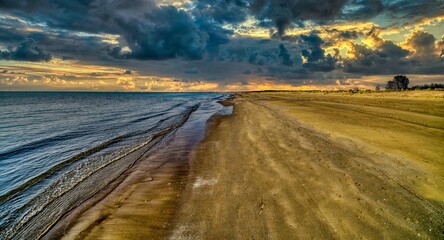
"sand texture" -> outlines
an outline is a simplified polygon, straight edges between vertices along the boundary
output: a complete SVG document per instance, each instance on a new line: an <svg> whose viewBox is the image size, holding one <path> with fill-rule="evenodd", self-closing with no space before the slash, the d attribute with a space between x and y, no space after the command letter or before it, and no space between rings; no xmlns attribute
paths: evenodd
<svg viewBox="0 0 444 240"><path fill-rule="evenodd" d="M196 148L192 157L188 182L171 230L169 239L444 239L444 103L443 98L403 97L392 94L387 97L377 95L372 96L325 95L317 93L249 93L235 96L233 116L221 117L212 120L205 140Z"/></svg>

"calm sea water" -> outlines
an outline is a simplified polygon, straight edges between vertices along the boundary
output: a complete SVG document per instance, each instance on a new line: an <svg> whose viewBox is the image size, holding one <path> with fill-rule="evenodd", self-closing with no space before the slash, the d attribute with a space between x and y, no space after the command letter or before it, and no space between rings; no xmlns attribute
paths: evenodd
<svg viewBox="0 0 444 240"><path fill-rule="evenodd" d="M190 114L198 112L205 115L212 114L222 108L215 101L225 98L227 94L207 93L52 93L42 92L24 93L0 92L0 238L10 238L20 231L33 216L42 211L47 211L46 207L90 176L106 166L117 161L127 154L147 144L156 133L179 126ZM103 179L104 182L112 180L113 175L109 173L108 179Z"/></svg>

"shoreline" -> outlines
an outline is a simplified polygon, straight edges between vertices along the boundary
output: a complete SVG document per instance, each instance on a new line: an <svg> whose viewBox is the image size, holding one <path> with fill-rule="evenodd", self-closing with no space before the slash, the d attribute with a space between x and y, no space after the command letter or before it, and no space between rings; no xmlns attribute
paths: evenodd
<svg viewBox="0 0 444 240"><path fill-rule="evenodd" d="M128 169L123 172L117 178L112 180L108 185L101 189L95 194L79 205L75 207L66 213L57 220L56 219L55 224L51 225L48 229L40 238L43 239L60 239L63 235L65 230L71 227L73 221L77 218L84 212L93 207L105 198L110 194L127 178L130 173L131 168L138 164L138 160L136 163ZM140 156L137 158L143 158L144 155L149 154L156 146L166 136L161 136L152 140L151 139L150 144L135 151L135 154Z"/></svg>
<svg viewBox="0 0 444 240"><path fill-rule="evenodd" d="M148 238L159 238L166 235L167 227L174 212L184 183L183 179L188 173L188 156L192 149L201 139L205 130L205 121L211 111L204 110L193 112L182 125L165 135L160 136L158 140L149 142L153 142L152 146L142 148L138 150L139 160L131 167L89 199L66 214L44 235L41 239L75 239L96 238L101 232L96 230L105 227L109 222L121 221L121 226L127 225L112 235L127 238L139 237ZM137 226L137 221L130 224L131 220L119 214L122 209L133 214L136 219L143 220L143 225ZM146 209L145 214L138 216L140 209ZM125 230L129 234L125 237L122 235ZM158 220L151 221L148 217L153 217ZM148 203L151 207L142 207ZM137 208L131 206L143 204ZM111 228L101 233L106 234ZM218 111L224 107L217 107ZM141 197L145 198L141 204ZM213 105L221 105L214 103Z"/></svg>

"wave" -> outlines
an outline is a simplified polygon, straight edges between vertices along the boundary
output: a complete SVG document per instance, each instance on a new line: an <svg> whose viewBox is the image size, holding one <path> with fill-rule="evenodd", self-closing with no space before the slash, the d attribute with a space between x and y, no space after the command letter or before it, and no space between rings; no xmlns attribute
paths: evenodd
<svg viewBox="0 0 444 240"><path fill-rule="evenodd" d="M0 161L5 158L7 158L31 151L37 149L38 149L44 146L48 146L50 144L56 144L57 142L67 140L85 133L81 132L68 132L70 133L66 133L44 138L34 141L15 147L4 152L0 153Z"/></svg>
<svg viewBox="0 0 444 240"><path fill-rule="evenodd" d="M166 114L170 111L181 106L185 104L185 102L180 103L176 104L169 108L159 113L158 113L151 115L138 118L131 121L129 122L131 123L135 123L147 120L151 118L156 117L162 116Z"/></svg>
<svg viewBox="0 0 444 240"><path fill-rule="evenodd" d="M12 238L23 239L34 238L41 235L64 214L80 204L102 189L134 164L140 157L154 146L166 135L184 124L193 112L200 108L198 103L180 114L161 119L153 128L116 137L64 161L54 166L47 171L33 178L15 189L0 197L0 205L7 203L31 187L63 170L63 174L54 181L23 206L13 211L2 214L5 218L0 226L0 239L7 239ZM152 132L152 134L126 148L116 151L112 149L102 154L98 153L115 144L140 134Z"/></svg>
<svg viewBox="0 0 444 240"><path fill-rule="evenodd" d="M77 130L75 131L65 132L65 133L44 138L40 139L11 148L4 151L0 153L0 163L4 159L16 156L33 150L38 149L44 146L53 145L57 144L59 142L71 139L81 135L85 134L86 130ZM125 123L126 124L136 123L147 120L152 118L157 117L163 116L167 114L172 110L181 106L185 104L185 101L174 105L167 109L160 112L148 115L143 117L137 118ZM2 201L0 195L0 205ZM102 118L100 121L104 121Z"/></svg>
<svg viewBox="0 0 444 240"><path fill-rule="evenodd" d="M112 144L117 142L124 137L120 136L106 142L92 148L86 151L80 153L54 166L45 172L27 181L23 184L1 196L0 197L0 205L7 201L16 195L27 189L28 187L45 178L51 175L55 172L61 169L67 165L80 159L91 154L101 150ZM23 147L23 151L29 150L35 148ZM32 145L35 146L36 144Z"/></svg>

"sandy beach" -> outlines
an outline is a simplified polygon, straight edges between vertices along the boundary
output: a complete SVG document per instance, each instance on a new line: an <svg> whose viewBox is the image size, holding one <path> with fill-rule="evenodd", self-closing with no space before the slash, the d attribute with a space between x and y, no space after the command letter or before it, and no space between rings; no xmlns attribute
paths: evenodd
<svg viewBox="0 0 444 240"><path fill-rule="evenodd" d="M44 238L87 239L439 239L444 238L444 151L442 147L444 140L444 103L442 93L434 93L430 95L372 94L272 93L235 94L235 98L223 103L235 106L231 116L217 116L210 119L204 139L191 152L184 133L178 139L166 142L156 152L150 152L130 171L126 173L126 178L88 208L81 209L49 232ZM172 143L176 147L168 148Z"/></svg>
<svg viewBox="0 0 444 240"><path fill-rule="evenodd" d="M60 0L0 0L0 240L20 239L57 240L305 240L383 240L444 240L444 0Z"/></svg>
<svg viewBox="0 0 444 240"><path fill-rule="evenodd" d="M393 95L371 96L330 95L302 93L251 93L237 96L233 102L235 108L233 116L214 119L205 140L194 153L191 166L190 180L171 235L171 239L417 239L444 239L444 176L443 159L444 121L442 97L434 98Z"/></svg>

